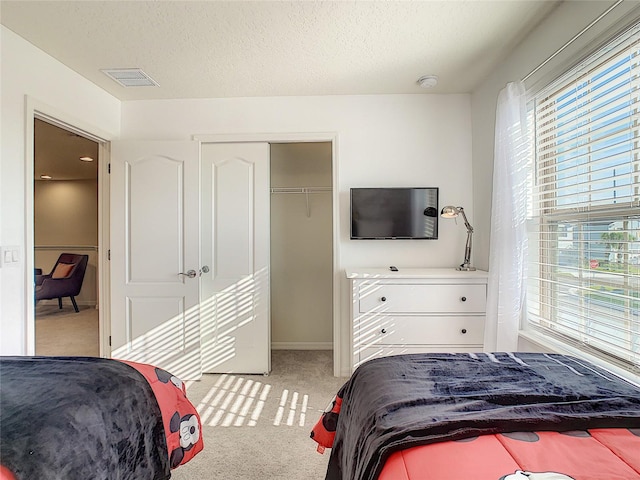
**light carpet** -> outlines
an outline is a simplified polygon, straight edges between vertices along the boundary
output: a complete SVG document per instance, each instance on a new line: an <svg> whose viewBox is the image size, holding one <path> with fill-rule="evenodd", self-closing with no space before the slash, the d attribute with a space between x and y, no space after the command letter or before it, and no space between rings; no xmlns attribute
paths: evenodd
<svg viewBox="0 0 640 480"><path fill-rule="evenodd" d="M316 443L308 437L311 429L347 378L333 377L332 351L277 351L272 351L272 371L270 375L204 375L201 381L188 384L188 396L200 412L203 422L204 450L190 462L173 471L172 479L181 480L203 479L248 480L258 479L319 480L324 479L330 450L323 455L316 452Z"/></svg>
<svg viewBox="0 0 640 480"><path fill-rule="evenodd" d="M36 305L35 314L35 324L36 342L35 349L36 355L71 356L100 356L99 337L99 313L97 309L91 306L79 305L79 313L75 312L68 299L64 299L63 309L59 309L57 303L48 303L40 302Z"/></svg>

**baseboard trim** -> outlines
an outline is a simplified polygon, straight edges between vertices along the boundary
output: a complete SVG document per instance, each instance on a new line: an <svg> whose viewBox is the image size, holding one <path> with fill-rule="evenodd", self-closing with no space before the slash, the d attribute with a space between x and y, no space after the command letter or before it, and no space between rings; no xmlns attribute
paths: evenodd
<svg viewBox="0 0 640 480"><path fill-rule="evenodd" d="M58 305L58 299L47 299L45 300L39 300L38 303L40 305ZM97 303L94 301L80 301L76 299L77 305L82 306L86 306L97 307ZM63 306L67 304L71 305L71 301L70 301L69 297L63 297Z"/></svg>
<svg viewBox="0 0 640 480"><path fill-rule="evenodd" d="M333 342L271 342L271 350L333 350Z"/></svg>

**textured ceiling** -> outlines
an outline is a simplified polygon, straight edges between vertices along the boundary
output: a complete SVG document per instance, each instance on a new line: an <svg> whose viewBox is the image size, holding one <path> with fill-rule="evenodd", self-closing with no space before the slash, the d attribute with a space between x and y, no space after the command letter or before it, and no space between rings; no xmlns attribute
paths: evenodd
<svg viewBox="0 0 640 480"><path fill-rule="evenodd" d="M513 47L560 2L525 0L495 1L472 0L430 1L111 1L22 1L0 1L0 20L2 24L121 100L266 96L356 94L436 93L469 93ZM99 69L139 67L159 83L159 87L123 87L101 73ZM426 73L439 76L439 84L431 90L420 89L415 80Z"/></svg>

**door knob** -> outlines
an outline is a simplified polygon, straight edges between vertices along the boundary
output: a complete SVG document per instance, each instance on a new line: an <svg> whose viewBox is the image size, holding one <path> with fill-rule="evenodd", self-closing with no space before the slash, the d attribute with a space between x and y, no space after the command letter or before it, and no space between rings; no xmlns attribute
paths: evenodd
<svg viewBox="0 0 640 480"><path fill-rule="evenodd" d="M201 274L203 273L205 274L209 272L210 270L210 269L207 265L203 265L205 266L202 266L201 271L200 269Z"/></svg>
<svg viewBox="0 0 640 480"><path fill-rule="evenodd" d="M197 272L195 270L191 269L192 270L189 270L185 273L180 272L179 275L183 275L188 277L190 278L194 278L197 276Z"/></svg>

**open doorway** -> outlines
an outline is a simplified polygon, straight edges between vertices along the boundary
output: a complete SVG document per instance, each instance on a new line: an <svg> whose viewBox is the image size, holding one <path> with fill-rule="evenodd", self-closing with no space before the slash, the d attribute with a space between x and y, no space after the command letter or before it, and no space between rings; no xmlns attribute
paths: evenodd
<svg viewBox="0 0 640 480"><path fill-rule="evenodd" d="M34 191L33 202L34 234L35 332L35 355L100 356L100 332L98 280L99 276L98 175L99 143L39 119L34 118Z"/></svg>
<svg viewBox="0 0 640 480"><path fill-rule="evenodd" d="M271 228L270 257L271 270L271 322L272 350L333 350L333 201L332 142L300 142L296 143L270 143Z"/></svg>

